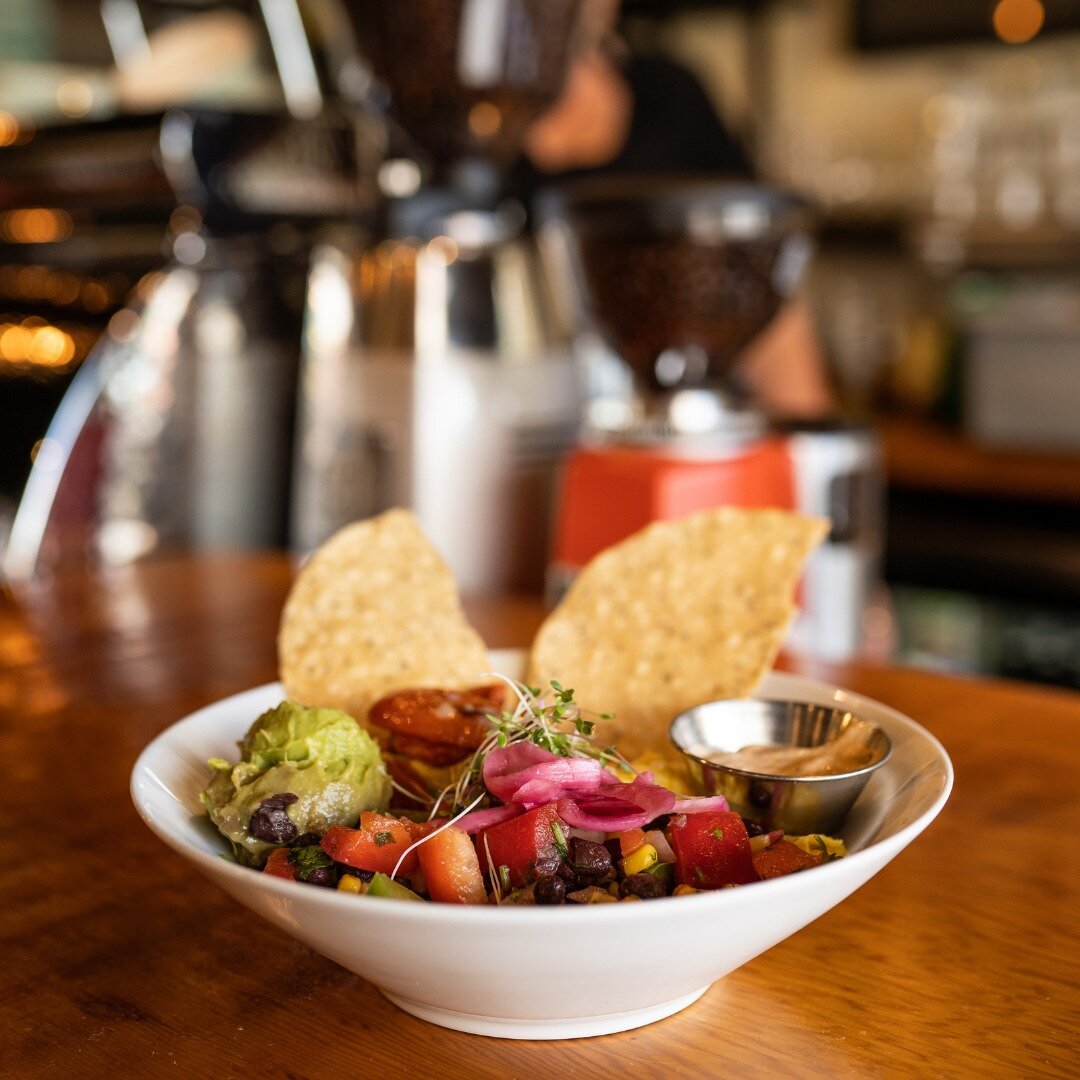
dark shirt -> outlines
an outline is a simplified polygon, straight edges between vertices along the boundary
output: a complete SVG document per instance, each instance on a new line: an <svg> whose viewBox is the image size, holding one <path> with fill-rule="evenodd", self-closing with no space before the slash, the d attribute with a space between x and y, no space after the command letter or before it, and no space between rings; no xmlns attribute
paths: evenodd
<svg viewBox="0 0 1080 1080"><path fill-rule="evenodd" d="M740 143L724 128L703 88L694 76L680 65L660 55L630 56L621 67L621 72L630 89L633 104L630 124L625 145L613 160L602 166L554 174L541 171L524 159L516 170L516 188L527 197L542 187L564 180L588 176L616 174L695 173L725 174L749 178L753 171L748 158Z"/></svg>

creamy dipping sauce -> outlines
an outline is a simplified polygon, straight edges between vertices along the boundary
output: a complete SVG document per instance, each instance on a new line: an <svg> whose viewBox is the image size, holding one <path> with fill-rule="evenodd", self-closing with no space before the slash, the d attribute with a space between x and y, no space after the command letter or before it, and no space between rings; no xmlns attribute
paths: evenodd
<svg viewBox="0 0 1080 1080"><path fill-rule="evenodd" d="M750 745L733 752L718 751L709 747L698 747L691 749L691 753L710 762L751 772L794 777L828 776L854 771L873 764L881 757L881 749L871 746L878 728L863 720L854 720L846 726L838 737L819 746L803 747L788 745Z"/></svg>

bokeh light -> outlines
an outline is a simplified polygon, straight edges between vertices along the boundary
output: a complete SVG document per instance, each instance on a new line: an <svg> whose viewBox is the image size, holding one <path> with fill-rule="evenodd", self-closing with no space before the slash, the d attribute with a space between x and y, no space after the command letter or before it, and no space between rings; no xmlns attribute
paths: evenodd
<svg viewBox="0 0 1080 1080"><path fill-rule="evenodd" d="M1042 28L1045 20L1045 10L1041 0L998 0L993 12L992 20L994 31L1001 40L1009 44L1021 44L1032 40Z"/></svg>

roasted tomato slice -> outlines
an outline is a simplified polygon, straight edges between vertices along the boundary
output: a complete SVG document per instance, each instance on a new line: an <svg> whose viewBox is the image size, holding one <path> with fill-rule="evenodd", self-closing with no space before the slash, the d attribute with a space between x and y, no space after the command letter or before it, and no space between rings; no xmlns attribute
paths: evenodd
<svg viewBox="0 0 1080 1080"><path fill-rule="evenodd" d="M496 684L461 690L447 690L428 688L399 691L377 701L369 711L369 722L406 739L419 739L446 747L455 747L462 751L457 760L466 752L476 750L491 731L491 725L485 718L486 714L500 712L504 701L504 687Z"/></svg>
<svg viewBox="0 0 1080 1080"><path fill-rule="evenodd" d="M408 736L395 733L391 736L389 749L396 754L435 766L445 766L457 763L470 755L473 751L450 744L432 742L425 739Z"/></svg>
<svg viewBox="0 0 1080 1080"><path fill-rule="evenodd" d="M390 803L390 809L415 809L420 806L433 804L434 797L428 786L405 758L388 753L384 755L384 762L392 780L398 785L393 792ZM412 797L403 793L399 788L411 793Z"/></svg>

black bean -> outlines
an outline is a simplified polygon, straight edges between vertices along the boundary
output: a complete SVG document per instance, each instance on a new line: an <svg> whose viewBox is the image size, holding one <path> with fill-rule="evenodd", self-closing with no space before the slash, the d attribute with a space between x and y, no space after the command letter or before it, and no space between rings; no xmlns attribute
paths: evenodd
<svg viewBox="0 0 1080 1080"><path fill-rule="evenodd" d="M290 846L297 848L302 847L316 846L321 843L321 839L318 833L312 832L307 832L297 837Z"/></svg>
<svg viewBox="0 0 1080 1080"><path fill-rule="evenodd" d="M617 863L622 857L621 844L619 838L613 838L605 841L604 845L608 851L614 863Z"/></svg>
<svg viewBox="0 0 1080 1080"><path fill-rule="evenodd" d="M369 881L374 877L374 872L354 867L340 863L336 863L336 869L340 875L354 876L363 881Z"/></svg>
<svg viewBox="0 0 1080 1080"><path fill-rule="evenodd" d="M285 792L269 796L260 803L260 808L271 809L282 809L297 802L299 797L295 794L290 792Z"/></svg>
<svg viewBox="0 0 1080 1080"><path fill-rule="evenodd" d="M569 884L574 884L578 882L578 877L573 867L568 862L561 862L556 872L559 877L565 882Z"/></svg>
<svg viewBox="0 0 1080 1080"><path fill-rule="evenodd" d="M556 851L551 851L543 854L538 857L534 865L534 871L537 878L544 877L549 877L558 873L562 861L559 855Z"/></svg>
<svg viewBox="0 0 1080 1080"><path fill-rule="evenodd" d="M583 839L578 836L571 839L570 852L570 863L578 876L592 880L598 880L613 872L613 861L610 853L604 845Z"/></svg>
<svg viewBox="0 0 1080 1080"><path fill-rule="evenodd" d="M621 897L632 895L637 896L644 900L662 897L666 895L665 885L656 876L646 873L639 873L628 876L619 883L619 892Z"/></svg>
<svg viewBox="0 0 1080 1080"><path fill-rule="evenodd" d="M556 876L545 876L538 879L534 887L534 898L537 905L558 905L564 902L567 890L566 885L562 879Z"/></svg>
<svg viewBox="0 0 1080 1080"><path fill-rule="evenodd" d="M332 866L320 866L311 870L303 880L308 884L320 886L334 886L336 882L334 871Z"/></svg>
<svg viewBox="0 0 1080 1080"><path fill-rule="evenodd" d="M764 835L766 831L763 827L747 818L743 817L742 820L750 837Z"/></svg>
<svg viewBox="0 0 1080 1080"><path fill-rule="evenodd" d="M268 843L283 844L291 844L297 837L298 831L296 826L287 815L285 807L297 801L297 795L290 793L271 796L264 800L252 814L249 823L249 830L255 837Z"/></svg>

